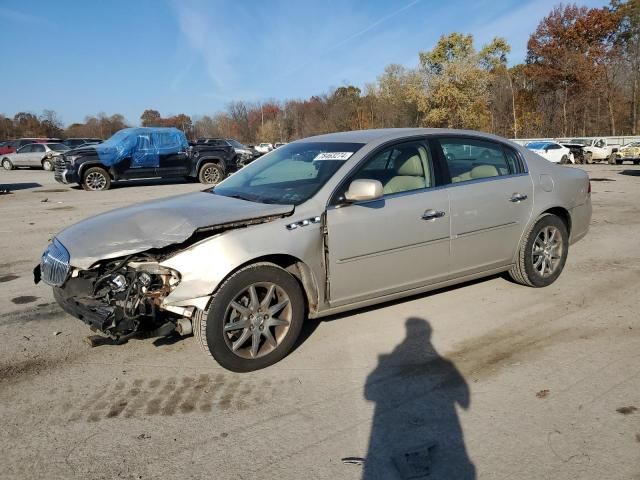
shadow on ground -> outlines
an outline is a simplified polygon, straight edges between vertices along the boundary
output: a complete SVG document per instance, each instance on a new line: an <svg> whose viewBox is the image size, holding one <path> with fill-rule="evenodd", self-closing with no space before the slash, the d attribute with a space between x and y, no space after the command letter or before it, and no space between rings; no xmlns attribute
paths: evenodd
<svg viewBox="0 0 640 480"><path fill-rule="evenodd" d="M26 189L42 187L41 183L29 182L25 182L23 183L4 183L0 184L0 189L5 190L11 191L24 190Z"/></svg>
<svg viewBox="0 0 640 480"><path fill-rule="evenodd" d="M621 175L632 176L640 176L640 170L624 170L618 173Z"/></svg>
<svg viewBox="0 0 640 480"><path fill-rule="evenodd" d="M465 380L452 362L440 356L431 342L431 326L425 319L411 317L406 322L406 337L391 353L380 355L377 367L368 376L364 389L364 397L375 404L375 408L368 451L364 464L363 479L451 479L464 480L476 478L475 468L468 456L456 406L466 409L470 407L470 391Z"/></svg>

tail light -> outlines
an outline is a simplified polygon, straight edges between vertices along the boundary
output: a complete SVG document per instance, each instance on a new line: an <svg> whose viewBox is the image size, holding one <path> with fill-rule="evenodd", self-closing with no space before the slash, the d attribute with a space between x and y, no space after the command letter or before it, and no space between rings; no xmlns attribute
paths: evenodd
<svg viewBox="0 0 640 480"><path fill-rule="evenodd" d="M590 194L591 194L592 189L591 188L591 182L589 178L588 183L588 189L587 193Z"/></svg>

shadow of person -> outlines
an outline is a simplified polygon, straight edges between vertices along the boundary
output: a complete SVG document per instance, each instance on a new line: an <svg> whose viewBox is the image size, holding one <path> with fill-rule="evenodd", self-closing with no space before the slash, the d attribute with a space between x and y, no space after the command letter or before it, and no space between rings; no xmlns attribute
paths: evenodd
<svg viewBox="0 0 640 480"><path fill-rule="evenodd" d="M438 354L431 343L431 327L425 319L409 318L406 322L406 338L389 354L380 355L377 367L367 378L364 391L365 399L376 403L368 451L364 464L363 479L432 479L463 480L475 478L475 468L467 455L463 434L456 409L456 404L467 410L470 404L470 395L468 385L453 363Z"/></svg>

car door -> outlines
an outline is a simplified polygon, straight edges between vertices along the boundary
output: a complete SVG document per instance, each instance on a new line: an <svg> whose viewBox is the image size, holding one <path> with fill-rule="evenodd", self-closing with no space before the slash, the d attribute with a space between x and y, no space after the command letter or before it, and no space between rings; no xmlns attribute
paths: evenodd
<svg viewBox="0 0 640 480"><path fill-rule="evenodd" d="M560 144L551 143L547 147L548 158L551 162L556 163L560 163L562 158L565 153Z"/></svg>
<svg viewBox="0 0 640 480"><path fill-rule="evenodd" d="M43 144L39 144L33 143L35 144L31 144L31 150L30 154L26 158L27 166L32 167L42 167L42 160L46 154L46 149Z"/></svg>
<svg viewBox="0 0 640 480"><path fill-rule="evenodd" d="M157 150L159 158L159 164L158 175L163 177L176 176L183 176L189 174L189 160L187 154L187 144L183 142L177 133L171 132L154 132L152 135L154 144Z"/></svg>
<svg viewBox="0 0 640 480"><path fill-rule="evenodd" d="M446 188L437 188L435 181L437 166L426 141L403 142L386 148L372 155L343 183L334 196L326 213L328 253L327 257L329 281L328 294L330 305L337 306L396 292L403 291L444 280L449 272L449 202ZM384 188L384 198L372 201L345 203L344 194L354 179L370 179L380 181Z"/></svg>
<svg viewBox="0 0 640 480"><path fill-rule="evenodd" d="M36 144L27 144L17 150L13 158L13 162L16 167L28 167L33 166L33 159L34 155L38 155L32 150L38 145Z"/></svg>
<svg viewBox="0 0 640 480"><path fill-rule="evenodd" d="M438 140L449 172L450 183L447 188L449 197L451 213L451 276L458 277L499 268L512 262L523 231L531 216L533 197L533 186L524 162L515 149L503 144L467 137L445 137Z"/></svg>
<svg viewBox="0 0 640 480"><path fill-rule="evenodd" d="M150 134L138 134L135 139L135 146L131 155L129 167L126 171L126 177L131 178L148 178L156 176L159 163L159 159L157 151L155 148Z"/></svg>

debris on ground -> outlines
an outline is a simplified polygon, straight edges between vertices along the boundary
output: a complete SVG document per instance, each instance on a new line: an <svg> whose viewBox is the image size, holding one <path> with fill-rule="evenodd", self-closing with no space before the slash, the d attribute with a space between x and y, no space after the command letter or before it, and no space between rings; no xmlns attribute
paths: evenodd
<svg viewBox="0 0 640 480"><path fill-rule="evenodd" d="M363 465L365 462L365 458L359 457L345 457L341 459L342 463L347 464L359 465Z"/></svg>
<svg viewBox="0 0 640 480"><path fill-rule="evenodd" d="M60 335L62 332L60 331L54 331L53 335L56 336Z"/></svg>
<svg viewBox="0 0 640 480"><path fill-rule="evenodd" d="M540 390L540 391L536 393L536 397L540 399L546 398L550 393L550 390L546 389L542 390Z"/></svg>
<svg viewBox="0 0 640 480"><path fill-rule="evenodd" d="M637 411L638 409L637 407L633 406L624 406L626 407L621 407L615 410L619 413L623 415L628 415L633 413Z"/></svg>
<svg viewBox="0 0 640 480"><path fill-rule="evenodd" d="M48 202L48 198L45 198L41 200L41 203L46 203Z"/></svg>
<svg viewBox="0 0 640 480"><path fill-rule="evenodd" d="M436 446L435 442L415 449L405 453L392 457L393 462L397 469L402 479L419 479L430 475L431 471L432 455L432 451Z"/></svg>
<svg viewBox="0 0 640 480"><path fill-rule="evenodd" d="M139 435L135 438L142 440L146 439L150 439L151 437L151 436L145 433L143 433Z"/></svg>

